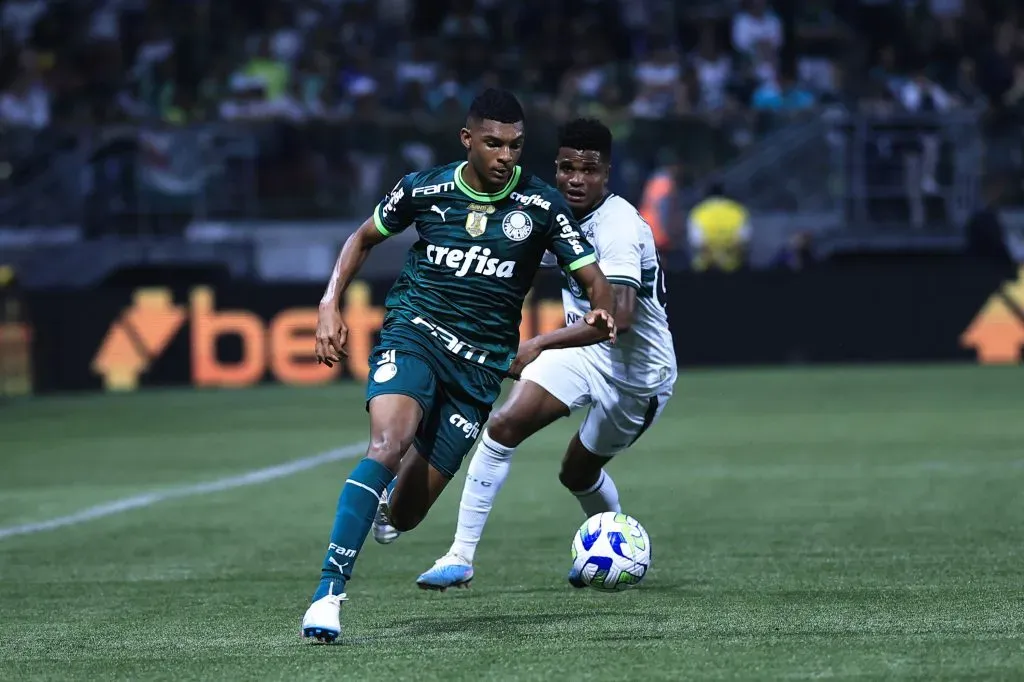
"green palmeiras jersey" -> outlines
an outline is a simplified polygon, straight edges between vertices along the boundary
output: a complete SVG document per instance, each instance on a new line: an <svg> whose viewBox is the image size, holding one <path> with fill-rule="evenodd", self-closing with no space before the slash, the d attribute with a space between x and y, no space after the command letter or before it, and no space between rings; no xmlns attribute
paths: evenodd
<svg viewBox="0 0 1024 682"><path fill-rule="evenodd" d="M377 230L389 237L414 225L419 238L410 250L404 267L388 295L386 325L402 320L417 329L455 357L504 373L509 368L518 346L522 306L546 249L555 255L561 267L570 272L596 261L595 251L585 237L561 195L552 187L516 166L505 188L491 195L475 191L464 182L461 174L467 162L459 162L405 175L374 209L373 219Z"/></svg>

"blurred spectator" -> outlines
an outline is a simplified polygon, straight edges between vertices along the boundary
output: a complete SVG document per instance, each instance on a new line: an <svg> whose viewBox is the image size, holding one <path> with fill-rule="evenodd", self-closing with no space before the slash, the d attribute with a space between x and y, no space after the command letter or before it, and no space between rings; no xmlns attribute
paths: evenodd
<svg viewBox="0 0 1024 682"><path fill-rule="evenodd" d="M636 94L630 109L634 117L648 119L656 119L664 117L686 107L689 96L683 81L683 71L680 59L674 47L666 40L661 40L655 46L650 57L638 63L634 72Z"/></svg>
<svg viewBox="0 0 1024 682"><path fill-rule="evenodd" d="M136 122L165 129L220 120L255 124L224 128L250 144L215 147L210 155L245 154L263 199L285 185L266 178L310 176L328 184L309 191L347 206L378 196L384 177L461 151L450 129L458 125L473 94L490 83L512 88L520 95L534 124L523 163L541 172L547 165L547 137L561 119L577 115L598 116L612 126L616 142L613 187L646 206L666 248L682 246L670 235L685 225L674 197L685 189L673 169L683 165L696 177L718 170L763 137L792 122L792 114L855 109L898 117L896 112L941 113L960 107L987 107L986 130L993 140L984 158L1019 173L1024 164L1024 37L1018 12L1001 0L839 0L691 2L664 0L521 0L511 4L496 0L189 0L7 0L0 4L0 120L10 129L84 131L90 126ZM865 159L874 174L903 195L889 199L911 207L911 223L925 222L929 198L943 202L943 126L894 128L876 136ZM62 167L31 136L9 135L5 146L37 159L29 163L10 163L10 176L0 193L28 183L42 170ZM120 151L119 162L131 172L130 151ZM248 174L223 173L234 182L250 182ZM316 153L283 155L282 150L316 148ZM285 155L298 171L280 171ZM313 202L329 215L328 200Z"/></svg>
<svg viewBox="0 0 1024 682"><path fill-rule="evenodd" d="M704 199L693 208L689 214L687 230L692 269L701 272L713 270L732 272L744 267L749 243L752 235L747 210L738 202L726 196L723 187L715 182L710 187Z"/></svg>
<svg viewBox="0 0 1024 682"><path fill-rule="evenodd" d="M410 84L417 84L428 89L434 87L438 79L439 73L439 66L436 59L432 58L430 50L426 41L421 39L412 43L412 48L408 55L399 59L394 72L396 86L400 90Z"/></svg>
<svg viewBox="0 0 1024 682"><path fill-rule="evenodd" d="M803 231L799 231L790 235L771 261L771 267L797 271L802 270L811 265L814 259L811 247L812 237L810 233Z"/></svg>
<svg viewBox="0 0 1024 682"><path fill-rule="evenodd" d="M746 8L734 16L732 23L732 46L741 54L751 58L756 58L766 55L777 57L784 40L782 24L778 16L767 7L766 0L747 0Z"/></svg>
<svg viewBox="0 0 1024 682"><path fill-rule="evenodd" d="M10 86L0 97L0 121L8 125L39 130L49 125L51 117L51 97L48 88L35 70L23 69Z"/></svg>
<svg viewBox="0 0 1024 682"><path fill-rule="evenodd" d="M1002 104L1009 109L1024 110L1024 75L1024 55L1016 61L1013 71L1013 79L1008 90L1002 95Z"/></svg>
<svg viewBox="0 0 1024 682"><path fill-rule="evenodd" d="M907 155L906 174L907 189L911 204L911 222L916 226L921 227L925 222L924 206L919 193L936 194L940 190L936 175L938 165L941 140L936 132L923 129L919 136L919 151L916 147ZM905 109L910 112L943 112L952 108L956 103L943 88L929 78L924 67L919 67L911 79L904 82L899 93L900 100Z"/></svg>
<svg viewBox="0 0 1024 682"><path fill-rule="evenodd" d="M786 72L778 80L772 79L762 83L755 91L752 98L752 105L755 110L764 111L772 111L790 113L808 110L815 105L815 96L810 90L802 87L796 80L792 73Z"/></svg>
<svg viewBox="0 0 1024 682"><path fill-rule="evenodd" d="M699 46L696 54L692 58L691 62L695 70L700 90L700 104L703 109L713 111L721 109L726 105L728 88L733 77L732 58L719 49L713 27L707 24L701 31Z"/></svg>
<svg viewBox="0 0 1024 682"><path fill-rule="evenodd" d="M263 97L268 100L275 100L283 96L288 87L291 74L290 66L286 61L275 54L271 46L271 38L261 37L258 42L258 47L256 53L240 70L241 75L262 86Z"/></svg>
<svg viewBox="0 0 1024 682"><path fill-rule="evenodd" d="M441 27L440 33L442 38L455 43L462 42L469 42L490 38L490 28L484 18L477 13L473 0L455 0Z"/></svg>
<svg viewBox="0 0 1024 682"><path fill-rule="evenodd" d="M974 107L983 103L985 98L977 79L977 72L976 63L971 57L963 57L959 63L954 83L953 96L967 107Z"/></svg>
<svg viewBox="0 0 1024 682"><path fill-rule="evenodd" d="M3 5L0 17L0 23L11 38L19 44L23 45L29 41L32 36L36 23L46 14L49 8L46 0L7 0Z"/></svg>
<svg viewBox="0 0 1024 682"><path fill-rule="evenodd" d="M681 224L682 213L679 205L680 181L682 174L682 167L676 155L668 150L660 153L659 166L649 177L645 184L639 210L641 215L651 228L659 251L666 252L678 246L675 238L676 226Z"/></svg>

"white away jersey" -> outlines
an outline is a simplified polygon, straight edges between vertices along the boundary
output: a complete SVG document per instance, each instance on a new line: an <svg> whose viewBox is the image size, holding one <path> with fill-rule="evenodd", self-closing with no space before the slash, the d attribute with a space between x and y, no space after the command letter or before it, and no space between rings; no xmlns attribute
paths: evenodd
<svg viewBox="0 0 1024 682"><path fill-rule="evenodd" d="M614 194L609 194L578 224L596 250L599 266L611 284L631 286L638 291L633 323L628 331L618 336L615 345L605 342L580 349L592 359L596 370L621 389L640 398L655 395L676 381L677 369L673 340L667 323L665 279L651 229L629 202ZM567 275L562 295L567 324L573 324L590 310L590 304L576 280Z"/></svg>

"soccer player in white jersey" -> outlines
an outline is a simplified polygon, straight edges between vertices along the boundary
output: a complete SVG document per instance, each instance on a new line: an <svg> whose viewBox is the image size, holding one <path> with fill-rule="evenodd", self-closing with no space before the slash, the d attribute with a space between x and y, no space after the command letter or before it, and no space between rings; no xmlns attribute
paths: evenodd
<svg viewBox="0 0 1024 682"><path fill-rule="evenodd" d="M416 580L421 588L438 590L467 585L472 579L475 552L492 505L507 476L514 451L528 437L579 408L588 408L578 433L570 440L558 479L577 498L586 517L606 511L621 511L616 486L604 467L616 455L630 447L658 418L673 392L677 366L666 314L665 282L651 229L628 201L607 191L613 135L605 125L593 119L577 119L562 127L556 162L556 182L597 253L600 268L615 291L618 341L579 348L548 350L538 354L529 341L522 344L510 373L518 380L510 397L490 419L469 465L461 501L455 540L449 551ZM562 294L567 325L576 322L591 309L585 295L574 281L567 279ZM375 537L386 544L398 535L382 521L375 528ZM568 580L575 588L584 586L571 571Z"/></svg>

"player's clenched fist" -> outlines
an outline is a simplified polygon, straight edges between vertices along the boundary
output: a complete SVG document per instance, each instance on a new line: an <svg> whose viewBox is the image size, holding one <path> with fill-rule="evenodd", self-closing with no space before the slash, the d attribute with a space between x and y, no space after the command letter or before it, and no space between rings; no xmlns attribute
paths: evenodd
<svg viewBox="0 0 1024 682"><path fill-rule="evenodd" d="M315 351L318 362L333 368L334 362L340 362L342 358L347 356L347 351L345 347L347 340L348 329L339 310L334 306L329 307L320 307L318 315L318 323L316 333Z"/></svg>
<svg viewBox="0 0 1024 682"><path fill-rule="evenodd" d="M589 312L584 316L584 320L587 325L606 330L608 336L608 340L614 343L616 339L617 330L614 317L605 310L598 308Z"/></svg>
<svg viewBox="0 0 1024 682"><path fill-rule="evenodd" d="M543 349L534 338L520 344L518 351L507 373L508 377L518 381L521 376L522 370L539 356Z"/></svg>

